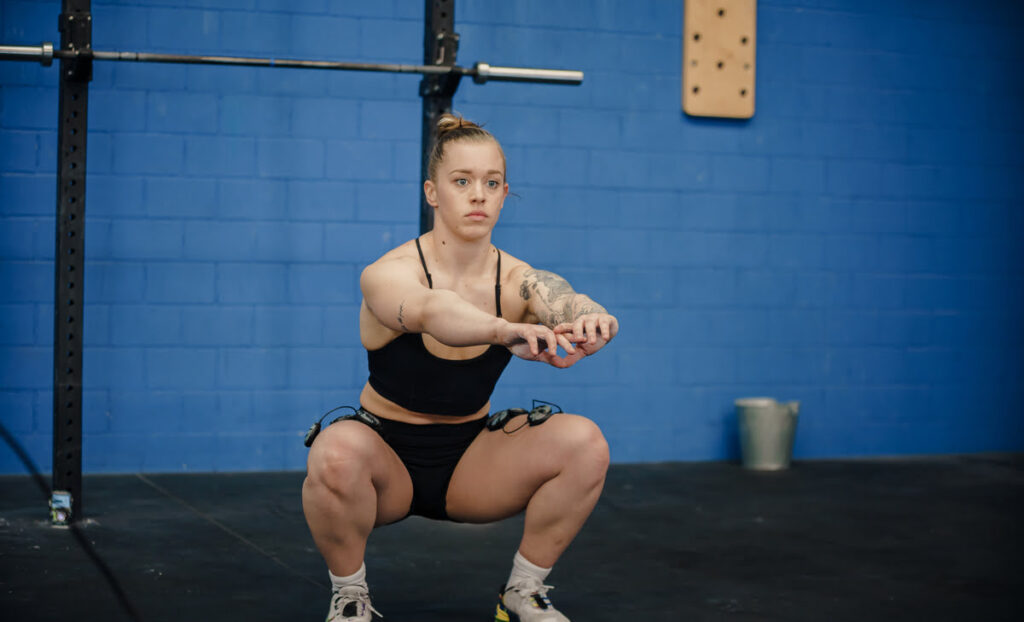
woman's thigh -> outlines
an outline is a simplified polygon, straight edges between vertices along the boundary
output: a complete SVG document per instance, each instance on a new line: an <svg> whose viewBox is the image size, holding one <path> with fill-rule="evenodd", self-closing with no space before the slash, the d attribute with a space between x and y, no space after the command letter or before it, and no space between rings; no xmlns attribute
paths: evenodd
<svg viewBox="0 0 1024 622"><path fill-rule="evenodd" d="M608 458L607 445L597 425L585 417L569 414L556 414L542 424L535 426L525 425L511 434L498 430L483 430L460 460L453 474L447 493L448 514L454 519L466 522L488 522L509 517L523 510L541 485L559 475L570 462L580 461L581 470L604 474ZM509 421L508 430L525 423L525 415ZM581 480L581 487L590 484Z"/></svg>
<svg viewBox="0 0 1024 622"><path fill-rule="evenodd" d="M408 514L413 495L412 481L406 468L394 450L370 427L357 421L345 420L327 426L320 434L311 448L308 463L310 473L317 469L327 487L340 494L345 495L345 486L351 483L353 478L360 480L368 476L376 494L377 504L375 525L379 526L400 520Z"/></svg>

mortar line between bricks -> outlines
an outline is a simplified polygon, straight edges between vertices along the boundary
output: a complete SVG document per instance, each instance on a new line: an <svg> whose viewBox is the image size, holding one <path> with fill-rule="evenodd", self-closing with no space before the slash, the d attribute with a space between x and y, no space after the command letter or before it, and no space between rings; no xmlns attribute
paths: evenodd
<svg viewBox="0 0 1024 622"><path fill-rule="evenodd" d="M141 473L135 473L138 479L164 496L177 502L201 518L212 524L237 540L266 557L286 570L291 574L319 588L330 587L308 577L289 566L272 554L223 523L157 484Z"/></svg>

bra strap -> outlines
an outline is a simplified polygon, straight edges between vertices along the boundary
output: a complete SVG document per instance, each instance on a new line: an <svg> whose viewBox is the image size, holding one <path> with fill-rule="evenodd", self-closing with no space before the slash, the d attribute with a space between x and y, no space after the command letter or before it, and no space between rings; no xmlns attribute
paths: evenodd
<svg viewBox="0 0 1024 622"><path fill-rule="evenodd" d="M497 317L502 317L500 298L501 296L501 285L500 281L501 275L501 253L500 249L495 248L498 254L497 257L497 269L495 283L495 292L496 314Z"/></svg>
<svg viewBox="0 0 1024 622"><path fill-rule="evenodd" d="M428 281L428 285L431 290L432 288L432 278L430 273L425 262L425 258L422 250L419 237L414 240L416 245L424 272ZM499 257L499 263L500 261L500 255Z"/></svg>

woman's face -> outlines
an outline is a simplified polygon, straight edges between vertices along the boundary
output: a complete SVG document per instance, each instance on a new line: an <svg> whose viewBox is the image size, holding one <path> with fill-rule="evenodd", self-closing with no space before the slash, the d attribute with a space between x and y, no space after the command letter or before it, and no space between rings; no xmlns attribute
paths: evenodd
<svg viewBox="0 0 1024 622"><path fill-rule="evenodd" d="M427 202L435 208L435 226L440 222L446 229L463 237L475 238L488 233L493 229L509 189L504 176L505 162L497 143L491 140L477 141L462 140L447 144L435 180L428 180L423 184Z"/></svg>

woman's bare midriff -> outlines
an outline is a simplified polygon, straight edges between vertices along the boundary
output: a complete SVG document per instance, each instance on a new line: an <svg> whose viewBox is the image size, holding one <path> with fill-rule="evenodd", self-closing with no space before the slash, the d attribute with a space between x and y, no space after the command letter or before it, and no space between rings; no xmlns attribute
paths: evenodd
<svg viewBox="0 0 1024 622"><path fill-rule="evenodd" d="M489 401L477 412L469 415L461 416L456 416L420 413L406 409L383 397L367 383L362 390L360 397L360 403L363 408L380 417L391 420L412 424L457 424L479 419L488 415L490 405Z"/></svg>

